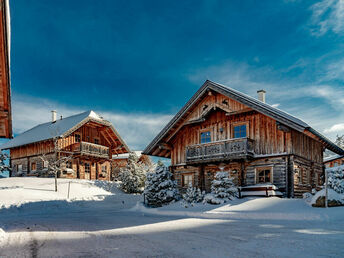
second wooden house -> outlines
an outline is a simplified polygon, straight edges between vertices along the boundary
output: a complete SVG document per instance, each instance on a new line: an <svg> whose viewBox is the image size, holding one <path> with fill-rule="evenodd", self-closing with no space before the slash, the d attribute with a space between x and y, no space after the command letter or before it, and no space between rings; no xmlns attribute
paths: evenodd
<svg viewBox="0 0 344 258"><path fill-rule="evenodd" d="M59 177L66 178L95 179L106 180L110 180L111 172L112 155L119 154L128 153L130 150L111 123L105 120L94 112L90 111L64 118L56 119L56 112L52 111L52 121L37 126L23 133L1 146L2 150L10 149L10 161L12 169L12 176L35 176L44 174L48 167L49 160L53 160L57 155L68 156L70 157ZM55 145L59 146L59 150L57 154ZM41 159L44 155L45 159Z"/></svg>
<svg viewBox="0 0 344 258"><path fill-rule="evenodd" d="M171 158L171 169L180 187L185 188L190 183L208 192L216 171L226 171L234 177L238 186L252 186L262 184L275 184L284 195L289 197L300 196L305 192L320 186L324 169L323 162L323 152L326 148L342 156L344 151L303 121L287 113L273 107L265 103L265 91L259 91L259 100L253 98L231 88L207 80L204 84L146 148L144 154L167 158Z"/></svg>

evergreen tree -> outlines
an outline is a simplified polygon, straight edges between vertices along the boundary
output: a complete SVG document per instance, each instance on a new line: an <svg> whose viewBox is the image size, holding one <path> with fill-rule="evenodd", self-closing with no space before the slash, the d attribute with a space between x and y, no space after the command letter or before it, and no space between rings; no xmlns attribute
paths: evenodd
<svg viewBox="0 0 344 258"><path fill-rule="evenodd" d="M144 192L146 201L148 206L155 207L160 207L163 205L168 204L178 199L179 195L176 182L172 178L172 173L165 167L161 161L157 165L155 172L148 173Z"/></svg>
<svg viewBox="0 0 344 258"><path fill-rule="evenodd" d="M7 163L6 165L6 160L8 159L8 155L7 154L0 151L0 174L6 171L9 171L11 174L11 169Z"/></svg>
<svg viewBox="0 0 344 258"><path fill-rule="evenodd" d="M340 194L344 194L344 166L338 166L340 167L336 167L328 169L327 168L328 176L328 186L338 193Z"/></svg>
<svg viewBox="0 0 344 258"><path fill-rule="evenodd" d="M185 207L188 207L188 205L193 205L194 203L198 203L203 201L204 195L199 188L193 187L191 183L188 186L188 187L185 194L183 196L184 203Z"/></svg>
<svg viewBox="0 0 344 258"><path fill-rule="evenodd" d="M238 196L238 190L233 181L233 179L228 176L228 172L217 172L215 176L215 178L212 182L211 191L211 193L206 195L203 201L211 204L221 204Z"/></svg>
<svg viewBox="0 0 344 258"><path fill-rule="evenodd" d="M144 184L146 179L146 168L144 164L140 162L138 157L134 152L130 152L128 157L127 166L123 169L121 169L119 176L121 183L120 185L121 189L127 193L142 193L144 188Z"/></svg>

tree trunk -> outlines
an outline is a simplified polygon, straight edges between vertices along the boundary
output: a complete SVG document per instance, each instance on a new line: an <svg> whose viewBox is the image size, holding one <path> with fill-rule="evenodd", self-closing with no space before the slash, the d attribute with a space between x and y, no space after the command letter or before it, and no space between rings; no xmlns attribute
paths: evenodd
<svg viewBox="0 0 344 258"><path fill-rule="evenodd" d="M55 173L55 192L57 192L57 173Z"/></svg>

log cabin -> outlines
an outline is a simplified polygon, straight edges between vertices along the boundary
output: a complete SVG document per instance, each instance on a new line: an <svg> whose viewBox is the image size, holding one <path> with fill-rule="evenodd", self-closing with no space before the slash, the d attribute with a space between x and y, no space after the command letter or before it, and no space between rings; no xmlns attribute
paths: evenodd
<svg viewBox="0 0 344 258"><path fill-rule="evenodd" d="M10 19L9 4L9 0L0 0L0 13L1 17L0 22L0 138L12 138L12 129L11 106L10 78Z"/></svg>
<svg viewBox="0 0 344 258"><path fill-rule="evenodd" d="M228 171L238 186L244 187L267 184L274 184L285 197L298 197L308 191L321 185L321 176L324 171L323 160L323 152L326 148L338 154L343 155L344 151L317 131L301 120L272 106L265 103L265 90L258 91L258 100L238 91L217 83L207 80L204 84L143 151L144 154L172 159L170 168L181 190L191 184L209 192L215 173L219 171Z"/></svg>
<svg viewBox="0 0 344 258"><path fill-rule="evenodd" d="M325 158L324 159L324 164L326 168L330 168L339 166L344 165L344 155L335 155Z"/></svg>
<svg viewBox="0 0 344 258"><path fill-rule="evenodd" d="M61 178L69 178L110 180L111 174L112 155L119 154L128 153L129 149L112 124L101 117L93 111L87 111L83 113L60 119L56 119L56 111L52 111L52 118L51 122L41 124L19 135L0 147L3 150L9 149L10 153L10 162L12 170L12 176L35 176L44 174L48 167L49 161L53 160L56 155L56 150L54 146L59 145L58 155L67 156L71 158L64 165L63 172L58 175ZM43 155L47 159L42 159Z"/></svg>

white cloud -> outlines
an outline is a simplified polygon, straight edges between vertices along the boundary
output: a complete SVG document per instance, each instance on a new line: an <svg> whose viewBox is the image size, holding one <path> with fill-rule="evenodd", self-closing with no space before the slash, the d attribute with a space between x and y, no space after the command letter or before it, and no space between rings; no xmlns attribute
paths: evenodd
<svg viewBox="0 0 344 258"><path fill-rule="evenodd" d="M343 132L344 134L344 123L338 123L340 124L336 124L327 129L324 130L325 133L336 133Z"/></svg>
<svg viewBox="0 0 344 258"><path fill-rule="evenodd" d="M323 0L311 6L312 15L310 20L311 28L311 33L316 36L321 36L325 34L329 31L332 31L339 34L344 32L344 0Z"/></svg>
<svg viewBox="0 0 344 258"><path fill-rule="evenodd" d="M148 114L116 113L109 111L103 111L105 112L94 110L108 121L112 122L116 129L131 149L135 150L142 149L151 141L168 122L172 117L172 115L156 114ZM14 96L12 105L13 109L13 129L15 134L17 134L27 130L41 123L47 122L51 119L51 115L50 111L54 109L57 110L58 116L62 115L65 117L85 111L87 111L78 107L66 106L59 103L44 99L25 97L20 97Z"/></svg>

